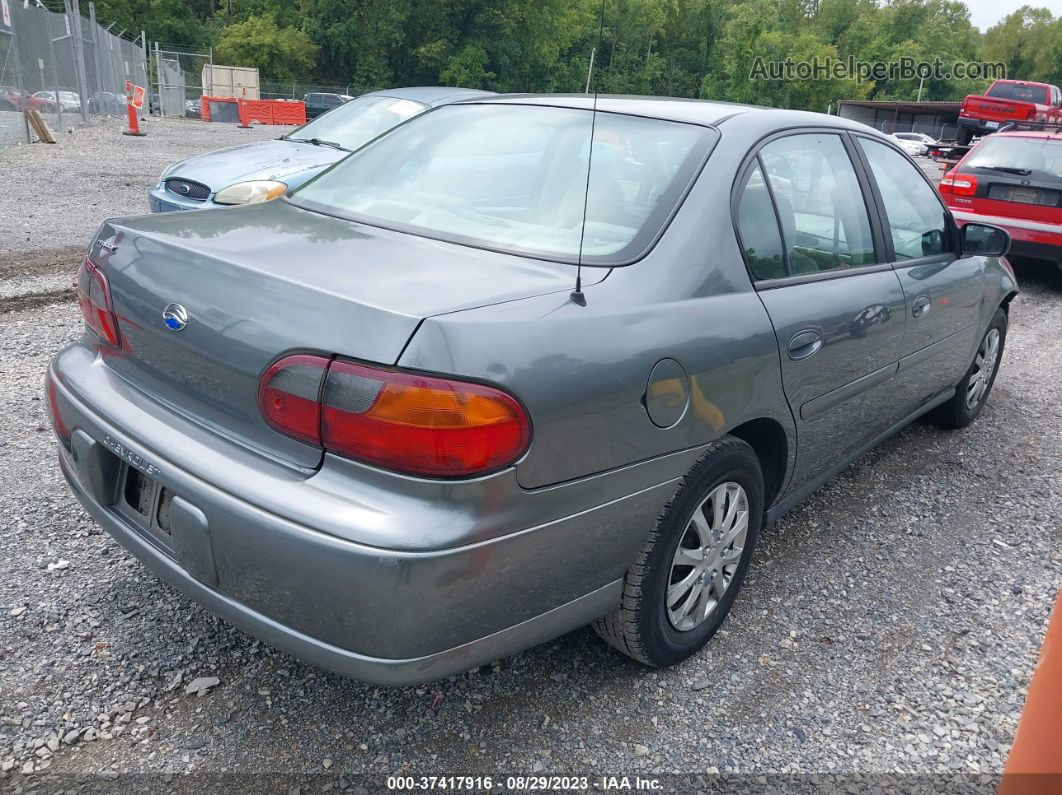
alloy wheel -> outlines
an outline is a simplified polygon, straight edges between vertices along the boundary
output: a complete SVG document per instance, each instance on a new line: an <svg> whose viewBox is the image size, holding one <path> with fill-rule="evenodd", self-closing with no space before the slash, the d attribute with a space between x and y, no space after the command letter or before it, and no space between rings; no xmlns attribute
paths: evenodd
<svg viewBox="0 0 1062 795"><path fill-rule="evenodd" d="M666 610L670 624L679 631L689 631L701 625L716 609L733 580L741 560L748 532L749 522L748 498L743 487L735 482L726 482L715 487L694 511L673 557L666 596Z"/></svg>
<svg viewBox="0 0 1062 795"><path fill-rule="evenodd" d="M986 394L998 359L1000 343L1000 334L998 328L991 328L983 339L974 361L974 370L967 383L966 398L966 407L968 411L973 411Z"/></svg>

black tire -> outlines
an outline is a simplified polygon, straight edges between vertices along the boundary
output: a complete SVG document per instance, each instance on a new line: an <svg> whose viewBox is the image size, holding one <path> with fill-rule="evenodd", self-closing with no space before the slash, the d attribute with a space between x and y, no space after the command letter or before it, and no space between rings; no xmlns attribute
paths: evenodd
<svg viewBox="0 0 1062 795"><path fill-rule="evenodd" d="M724 621L742 585L764 517L764 488L762 471L756 454L748 444L734 437L726 436L713 443L683 481L646 539L638 556L626 574L620 605L614 612L595 622L595 631L612 646L631 657L650 666L669 666L681 662L701 649ZM686 630L678 630L669 618L666 595L673 575L672 563L679 545L690 531L693 514L717 487L727 483L735 483L744 489L748 507L748 527L740 557L728 585L703 623Z"/></svg>
<svg viewBox="0 0 1062 795"><path fill-rule="evenodd" d="M938 424L944 427L955 429L966 427L976 419L986 402L993 386L1001 362L1005 344L1008 322L1007 313L999 307L994 314L989 325L980 338L974 360L963 378L956 387L956 394L948 401L933 411L930 416ZM980 369L978 363L985 345L994 330L998 335L998 349L984 388L976 400L971 404L968 399L973 379L977 378Z"/></svg>
<svg viewBox="0 0 1062 795"><path fill-rule="evenodd" d="M972 140L974 134L972 129L967 127L959 127L957 132L956 143L959 146L968 146Z"/></svg>

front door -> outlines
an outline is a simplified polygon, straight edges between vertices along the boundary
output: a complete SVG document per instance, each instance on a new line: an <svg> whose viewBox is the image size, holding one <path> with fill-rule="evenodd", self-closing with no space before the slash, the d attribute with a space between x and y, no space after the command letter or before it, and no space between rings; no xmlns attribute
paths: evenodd
<svg viewBox="0 0 1062 795"><path fill-rule="evenodd" d="M897 421L897 412L886 397L896 372L905 328L905 300L898 277L879 254L882 245L872 232L866 199L851 159L851 144L840 133L815 131L792 134L767 142L744 171L738 210L741 245L761 299L773 323L778 344L784 390L798 427L798 452L792 488L815 479Z"/></svg>
<svg viewBox="0 0 1062 795"><path fill-rule="evenodd" d="M857 135L856 140L869 171L878 200L886 250L905 293L907 320L894 399L910 412L961 380L973 358L973 349L981 330L975 327L984 297L982 266L978 258L958 258L956 232L943 202L917 166L887 144Z"/></svg>

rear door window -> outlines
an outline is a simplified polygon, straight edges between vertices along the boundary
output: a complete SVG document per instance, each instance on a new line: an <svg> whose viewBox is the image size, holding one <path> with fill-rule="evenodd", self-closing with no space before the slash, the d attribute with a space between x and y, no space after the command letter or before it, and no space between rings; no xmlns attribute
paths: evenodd
<svg viewBox="0 0 1062 795"><path fill-rule="evenodd" d="M783 277L787 275L782 242L775 210L761 170L758 164L749 174L743 186L738 208L738 226L742 251L754 280L765 280Z"/></svg>
<svg viewBox="0 0 1062 795"><path fill-rule="evenodd" d="M859 137L858 142L866 156L883 202L887 218L886 234L891 236L897 261L907 260L942 254L948 250L950 243L948 239L947 211L937 194L907 158L885 144Z"/></svg>
<svg viewBox="0 0 1062 795"><path fill-rule="evenodd" d="M856 173L840 136L832 133L803 133L781 138L767 144L760 150L760 159L770 185L781 226L790 276L868 265L876 262L869 216Z"/></svg>

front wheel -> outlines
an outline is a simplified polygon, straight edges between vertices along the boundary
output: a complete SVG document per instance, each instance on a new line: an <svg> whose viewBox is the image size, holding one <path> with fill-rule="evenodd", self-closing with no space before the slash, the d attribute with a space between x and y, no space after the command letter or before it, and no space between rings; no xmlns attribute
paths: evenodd
<svg viewBox="0 0 1062 795"><path fill-rule="evenodd" d="M618 650L650 666L676 665L702 648L725 620L743 581L763 519L764 483L758 459L749 444L729 436L713 443L687 477L647 538L637 559L627 572L620 607L594 624L598 634Z"/></svg>
<svg viewBox="0 0 1062 795"><path fill-rule="evenodd" d="M957 385L954 397L934 411L932 417L943 426L956 429L965 427L975 420L986 402L995 380L1001 360L1007 332L1008 320L1006 312L1000 307L995 313L979 344L974 360L963 379Z"/></svg>

